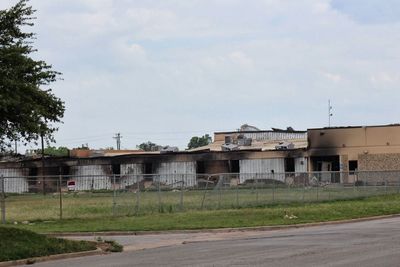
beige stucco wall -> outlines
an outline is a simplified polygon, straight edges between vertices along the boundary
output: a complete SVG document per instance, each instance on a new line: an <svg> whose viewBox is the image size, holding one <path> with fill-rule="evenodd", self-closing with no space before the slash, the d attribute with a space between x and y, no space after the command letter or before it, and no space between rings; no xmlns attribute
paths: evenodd
<svg viewBox="0 0 400 267"><path fill-rule="evenodd" d="M397 125L393 126L379 126L339 128L312 129L308 130L309 148L332 148L376 147L380 147L395 146L400 147L400 126Z"/></svg>
<svg viewBox="0 0 400 267"><path fill-rule="evenodd" d="M358 170L387 170L400 169L400 125L394 125L390 126L376 126L362 127L334 128L312 129L308 130L309 147L308 154L309 157L318 156L325 156L340 155L341 171L348 171L348 161L353 160L358 160ZM345 182L348 177L342 177Z"/></svg>

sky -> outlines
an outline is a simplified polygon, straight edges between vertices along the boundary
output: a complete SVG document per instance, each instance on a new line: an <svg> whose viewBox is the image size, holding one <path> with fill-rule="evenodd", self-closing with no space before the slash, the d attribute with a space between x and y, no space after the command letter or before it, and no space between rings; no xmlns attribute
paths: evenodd
<svg viewBox="0 0 400 267"><path fill-rule="evenodd" d="M76 147L87 143L92 148L116 147L114 133L121 132L121 148L132 149L142 142L151 141L161 145L174 145L184 149L192 136L235 130L245 123L264 129L292 127L299 130L328 126L328 99L332 105L331 126L391 124L400 122L400 0L205 0L30 0L30 4L37 10L35 24L30 30L38 34L33 46L39 50L32 57L44 60L63 74L62 79L51 85L55 94L65 102L66 112L56 136L56 146ZM15 0L1 0L0 10L16 4Z"/></svg>

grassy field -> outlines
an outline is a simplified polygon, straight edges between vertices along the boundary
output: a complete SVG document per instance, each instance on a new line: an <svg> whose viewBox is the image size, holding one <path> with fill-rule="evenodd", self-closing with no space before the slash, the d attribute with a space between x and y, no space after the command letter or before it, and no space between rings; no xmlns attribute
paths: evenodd
<svg viewBox="0 0 400 267"><path fill-rule="evenodd" d="M65 253L94 250L96 249L96 244L92 242L82 241L74 241L55 238L48 237L26 230L7 227L0 227L0 261L6 261L22 259L43 256Z"/></svg>
<svg viewBox="0 0 400 267"><path fill-rule="evenodd" d="M131 192L92 192L62 193L62 207L60 211L60 194L49 194L45 195L37 194L9 195L6 200L6 218L9 223L14 223L56 220L60 218L61 211L63 219L91 219L124 216L141 216L158 214L190 212L201 210L205 211L246 208L265 206L276 204L301 203L316 202L345 199L352 199L369 196L390 194L399 192L397 187L342 187L278 188L258 188L214 190L168 191L150 191L137 193Z"/></svg>
<svg viewBox="0 0 400 267"><path fill-rule="evenodd" d="M249 208L210 210L199 211L195 210L185 212L173 213L160 213L148 214L137 216L126 216L78 219L72 219L48 221L36 221L31 224L19 224L17 227L28 229L38 232L81 232L104 231L138 231L161 230L196 229L215 228L260 226L271 225L285 225L335 220L359 218L364 217L400 213L400 194L390 194L392 195L375 196L357 199L347 200L340 200L315 203L310 202L302 203L272 204Z"/></svg>

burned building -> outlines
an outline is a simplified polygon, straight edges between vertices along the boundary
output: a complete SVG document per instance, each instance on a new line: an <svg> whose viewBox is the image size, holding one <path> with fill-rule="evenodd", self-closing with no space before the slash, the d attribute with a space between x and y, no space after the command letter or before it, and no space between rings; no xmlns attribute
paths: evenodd
<svg viewBox="0 0 400 267"><path fill-rule="evenodd" d="M174 148L148 152L135 150L127 151L74 151L67 157L24 158L3 160L0 164L0 175L7 178L5 184L7 192L32 192L46 190L51 191L57 187L58 178L64 183L72 179L80 190L110 189L116 185L127 188L155 182L172 187L195 187L199 185L199 180L212 176L229 173L236 174L235 183L242 184L261 176L285 182L288 176L294 178L312 172L319 172L318 180L329 183L352 183L360 179L359 171L389 171L400 170L400 125L379 126L334 127L309 129L305 131L295 131L290 128L285 130L279 129L264 131L248 126L232 132L216 132L212 143L206 146L180 152ZM44 177L58 177L52 180ZM12 176L22 178L12 180Z"/></svg>
<svg viewBox="0 0 400 267"><path fill-rule="evenodd" d="M395 124L393 125L369 126L337 127L308 129L308 143L309 171L332 171L345 172L336 178L337 182L350 183L355 181L356 171L381 171L400 170L400 125Z"/></svg>

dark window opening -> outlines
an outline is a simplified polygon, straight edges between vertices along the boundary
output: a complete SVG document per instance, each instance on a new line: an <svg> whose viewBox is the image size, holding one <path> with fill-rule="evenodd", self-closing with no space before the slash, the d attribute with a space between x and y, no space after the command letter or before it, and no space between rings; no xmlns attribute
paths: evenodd
<svg viewBox="0 0 400 267"><path fill-rule="evenodd" d="M312 171L322 172L315 175L317 176L319 180L320 181L324 182L339 183L340 181L340 160L339 156L318 156L316 157L311 157L312 166Z"/></svg>
<svg viewBox="0 0 400 267"><path fill-rule="evenodd" d="M205 172L205 162L203 161L197 161L196 164L196 173L200 174L204 174Z"/></svg>
<svg viewBox="0 0 400 267"><path fill-rule="evenodd" d="M121 165L119 164L112 164L112 173L116 175L120 175L121 173Z"/></svg>
<svg viewBox="0 0 400 267"><path fill-rule="evenodd" d="M61 169L61 175L68 176L66 175L70 175L70 166L62 166Z"/></svg>
<svg viewBox="0 0 400 267"><path fill-rule="evenodd" d="M358 166L358 161L356 160L350 160L349 163L349 170L350 174L352 174L353 175L356 170L357 172Z"/></svg>
<svg viewBox="0 0 400 267"><path fill-rule="evenodd" d="M38 174L38 168L34 167L36 168L30 168L29 170L29 174L27 175L32 176L37 176Z"/></svg>
<svg viewBox="0 0 400 267"><path fill-rule="evenodd" d="M313 164L313 170L311 171L340 171L340 165L339 156L320 156L318 157L311 157L311 160Z"/></svg>
<svg viewBox="0 0 400 267"><path fill-rule="evenodd" d="M240 167L239 160L231 160L230 163L230 172L233 173L240 173Z"/></svg>
<svg viewBox="0 0 400 267"><path fill-rule="evenodd" d="M284 164L285 166L285 172L295 172L295 162L294 158L285 158Z"/></svg>
<svg viewBox="0 0 400 267"><path fill-rule="evenodd" d="M29 171L28 175L31 176L35 176L35 178L31 177L33 178L28 178L28 184L29 186L33 186L36 185L37 181L38 172L38 168L34 167L36 168L30 168Z"/></svg>
<svg viewBox="0 0 400 267"><path fill-rule="evenodd" d="M60 169L60 173L62 176L62 183L64 184L70 177L69 178L70 172L70 166L62 166Z"/></svg>
<svg viewBox="0 0 400 267"><path fill-rule="evenodd" d="M152 163L145 163L144 166L144 174L152 174L153 172L152 168L152 166L153 168Z"/></svg>
<svg viewBox="0 0 400 267"><path fill-rule="evenodd" d="M119 164L112 164L112 172L114 176L115 180L115 183L120 183L121 165Z"/></svg>

